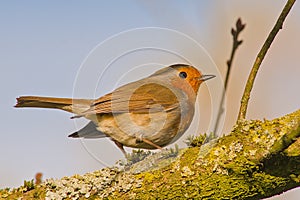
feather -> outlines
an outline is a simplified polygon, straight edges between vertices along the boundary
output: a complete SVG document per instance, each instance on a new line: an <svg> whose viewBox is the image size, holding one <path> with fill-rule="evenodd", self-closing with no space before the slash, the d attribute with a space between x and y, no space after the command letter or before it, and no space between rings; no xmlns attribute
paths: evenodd
<svg viewBox="0 0 300 200"><path fill-rule="evenodd" d="M68 137L77 138L101 138L108 137L108 136L101 132L97 130L96 125L95 126L94 122L90 121L88 124L81 129L76 132L73 133L68 136Z"/></svg>

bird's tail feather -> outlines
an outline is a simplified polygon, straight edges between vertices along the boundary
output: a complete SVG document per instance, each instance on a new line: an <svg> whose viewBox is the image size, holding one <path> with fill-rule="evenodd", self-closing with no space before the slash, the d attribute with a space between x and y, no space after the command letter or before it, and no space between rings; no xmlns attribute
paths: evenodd
<svg viewBox="0 0 300 200"><path fill-rule="evenodd" d="M30 96L23 96L18 98L17 99L17 103L14 107L30 107L45 108L60 109L69 112L77 114L89 109L90 106L93 100L89 99L81 99L61 98L48 97Z"/></svg>

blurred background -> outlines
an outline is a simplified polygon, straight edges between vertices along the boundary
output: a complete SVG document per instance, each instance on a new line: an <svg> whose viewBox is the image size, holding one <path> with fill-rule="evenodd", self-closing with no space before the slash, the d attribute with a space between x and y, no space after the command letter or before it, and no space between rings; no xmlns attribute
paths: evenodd
<svg viewBox="0 0 300 200"><path fill-rule="evenodd" d="M221 85L226 71L226 61L229 57L232 43L230 31L239 16L247 26L240 36L245 41L239 48L235 58L229 82L225 108L226 112L218 131L218 135L228 133L236 120L242 94L248 75L257 54L285 4L285 1L239 1L235 0L219 1L123 1L55 1L43 2L30 0L25 2L8 1L0 3L0 51L1 129L0 151L2 151L0 173L0 188L21 186L24 180L31 180L37 172L43 172L43 178L56 178L89 172L114 164L118 160L124 157L109 139L88 141L69 139L68 135L87 123L84 119L70 120L70 114L61 111L40 109L14 109L15 98L22 95L33 95L67 97L96 98L109 92L119 85L145 77L165 65L183 62L191 63L207 74L212 73L218 76L200 88L195 119L191 127L178 143L182 147L187 136L212 131L219 100L222 89ZM255 82L248 110L247 119L272 119L299 109L300 96L299 92L300 80L299 54L300 38L300 6L296 3L286 20L283 28L277 36L262 65ZM298 199L299 188L271 199Z"/></svg>

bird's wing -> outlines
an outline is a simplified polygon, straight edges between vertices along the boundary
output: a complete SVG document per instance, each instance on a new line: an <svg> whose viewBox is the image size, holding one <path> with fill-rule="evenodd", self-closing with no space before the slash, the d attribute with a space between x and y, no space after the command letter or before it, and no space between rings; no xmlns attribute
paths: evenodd
<svg viewBox="0 0 300 200"><path fill-rule="evenodd" d="M96 114L107 113L123 113L128 112L141 113L156 112L164 110L165 111L171 110L179 107L179 103L177 97L172 90L165 86L153 82L149 83L144 83L139 86L135 82L123 86L117 89L113 92L106 95L94 101L91 106L88 110L82 113L82 115Z"/></svg>
<svg viewBox="0 0 300 200"><path fill-rule="evenodd" d="M68 137L77 138L101 138L108 137L107 135L103 133L98 130L97 131L97 127L94 122L91 121L85 126L81 129L69 135Z"/></svg>

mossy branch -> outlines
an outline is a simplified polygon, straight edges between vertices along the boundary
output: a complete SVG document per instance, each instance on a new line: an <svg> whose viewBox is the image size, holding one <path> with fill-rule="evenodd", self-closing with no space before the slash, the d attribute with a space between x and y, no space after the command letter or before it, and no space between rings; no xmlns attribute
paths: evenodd
<svg viewBox="0 0 300 200"><path fill-rule="evenodd" d="M279 17L276 23L267 38L260 51L257 56L251 71L248 78L244 91L241 101L240 110L239 109L238 120L240 120L245 119L249 100L250 98L250 94L253 87L254 81L260 66L265 56L273 41L280 29L282 29L283 23L284 21L291 9L296 0L288 0Z"/></svg>
<svg viewBox="0 0 300 200"><path fill-rule="evenodd" d="M124 171L114 167L104 169L82 175L75 175L71 177L65 177L59 180L48 180L40 185L28 187L28 184L12 191L7 189L0 190L0 198L16 198L21 196L25 198L54 198L63 197L67 198L118 199L259 199L269 197L300 186L300 110L277 119L263 121L257 120L244 120L235 126L231 133L200 147L193 147L180 150L175 154L170 151L171 157L165 150L149 156L142 161L132 165L130 169Z"/></svg>

